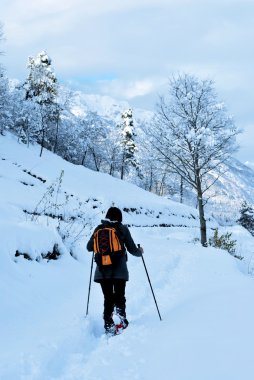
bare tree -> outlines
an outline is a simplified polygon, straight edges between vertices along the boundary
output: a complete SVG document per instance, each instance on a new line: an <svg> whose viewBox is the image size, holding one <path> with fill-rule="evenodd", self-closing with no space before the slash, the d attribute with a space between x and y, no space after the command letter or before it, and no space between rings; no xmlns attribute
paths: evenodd
<svg viewBox="0 0 254 380"><path fill-rule="evenodd" d="M157 113L153 125L149 128L149 132L152 137L154 147L159 154L159 158L162 162L166 162L169 169L176 173L194 188L196 192L200 222L201 244L207 247L206 221L204 211L204 207L207 201L204 197L204 193L217 181L220 175L222 164L229 159L232 154L237 148L235 136L240 132L235 126L232 118L228 116L224 104L218 102L213 82L209 80L201 80L188 74L184 74L170 80L167 97L161 97L157 106ZM212 180L208 174L212 174Z"/></svg>

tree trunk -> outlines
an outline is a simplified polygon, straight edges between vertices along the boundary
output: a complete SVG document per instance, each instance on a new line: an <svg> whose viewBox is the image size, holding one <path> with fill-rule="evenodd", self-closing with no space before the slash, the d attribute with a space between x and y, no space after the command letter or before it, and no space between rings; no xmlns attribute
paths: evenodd
<svg viewBox="0 0 254 380"><path fill-rule="evenodd" d="M120 177L122 181L124 177L125 162L125 154L124 152L121 166L121 176Z"/></svg>
<svg viewBox="0 0 254 380"><path fill-rule="evenodd" d="M87 152L86 150L81 161L81 165L84 166L85 166L84 163L85 165L86 154L87 156Z"/></svg>
<svg viewBox="0 0 254 380"><path fill-rule="evenodd" d="M114 174L114 165L112 161L110 165L109 175L113 176Z"/></svg>
<svg viewBox="0 0 254 380"><path fill-rule="evenodd" d="M114 148L113 150L110 162L109 175L114 176L115 166L115 155Z"/></svg>
<svg viewBox="0 0 254 380"><path fill-rule="evenodd" d="M159 196L163 196L164 192L164 187L165 175L164 173L161 181L160 184L159 192Z"/></svg>
<svg viewBox="0 0 254 380"><path fill-rule="evenodd" d="M181 175L180 180L180 203L183 203L183 178Z"/></svg>
<svg viewBox="0 0 254 380"><path fill-rule="evenodd" d="M149 189L148 187L149 192L151 192L153 187L153 170L151 166L150 173L150 178Z"/></svg>
<svg viewBox="0 0 254 380"><path fill-rule="evenodd" d="M40 158L42 155L43 150L44 146L45 134L45 129L43 128L42 132L42 136L41 145Z"/></svg>
<svg viewBox="0 0 254 380"><path fill-rule="evenodd" d="M94 150L91 150L95 165L96 171L98 171L99 173L100 169L98 161L97 163L97 158L95 153Z"/></svg>
<svg viewBox="0 0 254 380"><path fill-rule="evenodd" d="M200 177L197 177L197 198L199 214L200 225L200 229L201 241L202 246L207 247L207 239L206 220L204 214L204 210L203 197L201 187Z"/></svg>
<svg viewBox="0 0 254 380"><path fill-rule="evenodd" d="M120 177L122 181L124 177L124 167L122 164L121 171L121 176Z"/></svg>
<svg viewBox="0 0 254 380"><path fill-rule="evenodd" d="M201 244L205 247L207 247L207 238L206 225L206 221L204 215L204 206L203 204L202 193L201 196L198 196L198 204L199 212L200 226L201 240Z"/></svg>
<svg viewBox="0 0 254 380"><path fill-rule="evenodd" d="M59 116L57 116L56 125L56 133L54 145L53 152L56 153L57 145L58 141L59 125Z"/></svg>

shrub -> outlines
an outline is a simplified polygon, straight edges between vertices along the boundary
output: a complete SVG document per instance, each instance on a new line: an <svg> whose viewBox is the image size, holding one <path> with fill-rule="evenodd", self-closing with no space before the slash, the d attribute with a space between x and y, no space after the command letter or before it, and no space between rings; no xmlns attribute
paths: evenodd
<svg viewBox="0 0 254 380"><path fill-rule="evenodd" d="M216 228L214 232L214 234L210 239L209 237L208 244L211 246L222 249L227 251L232 255L236 257L238 257L235 255L236 247L235 249L236 244L236 240L231 240L232 233L226 232L226 233L219 236L218 228Z"/></svg>
<svg viewBox="0 0 254 380"><path fill-rule="evenodd" d="M237 221L240 225L247 229L251 234L253 237L254 235L254 211L251 205L250 205L245 201L244 201L241 206L240 213L240 217Z"/></svg>

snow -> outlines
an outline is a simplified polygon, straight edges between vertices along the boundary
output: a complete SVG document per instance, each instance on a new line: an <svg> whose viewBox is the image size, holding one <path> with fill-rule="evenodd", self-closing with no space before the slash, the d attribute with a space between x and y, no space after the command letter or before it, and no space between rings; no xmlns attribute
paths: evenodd
<svg viewBox="0 0 254 380"><path fill-rule="evenodd" d="M1 275L0 290L0 325L1 347L0 378L4 380L130 380L134 379L213 380L250 380L253 376L253 348L254 333L251 327L254 317L253 295L254 287L251 266L254 244L254 238L242 227L234 226L229 230L238 243L237 251L245 257L241 261L234 258L226 252L213 248L204 248L193 241L199 235L197 210L148 193L132 185L103 174L92 172L80 166L74 166L46 151L39 159L39 147L34 146L29 149L17 143L12 136L0 137L0 245L1 249L0 260ZM89 315L85 318L86 305L91 261L91 254L84 249L91 230L114 200L116 206L128 208L124 213L124 222L128 223L135 242L141 244L145 251L144 257L163 320L159 319L141 259L130 255L128 262L130 280L127 284L127 312L130 325L121 335L108 339L104 336L102 316L103 299L99 285L92 282ZM58 233L55 220L44 215L32 221L22 210L34 210L50 185L58 178L64 169L62 189L59 195L59 208L50 210L58 213L66 191L71 199L64 206L64 216L78 214L81 208L91 223L84 232L82 239L76 247L77 260L69 254L69 248ZM61 256L58 260L36 260L41 254L50 250L54 244L59 244ZM32 260L26 260L23 256L15 257L16 249L30 253ZM212 219L208 224L209 229L217 225ZM160 224L167 223L173 226L161 228Z"/></svg>
<svg viewBox="0 0 254 380"><path fill-rule="evenodd" d="M130 108L130 104L125 101L121 101L111 98L113 97L103 95L87 94L80 91L73 91L73 101L72 110L75 114L82 115L89 111L95 112L104 117L112 118L120 121L122 112ZM135 108L135 118L139 120L150 122L155 113L143 109Z"/></svg>
<svg viewBox="0 0 254 380"><path fill-rule="evenodd" d="M11 223L6 223L5 221L0 223L0 238L2 249L2 254L5 255L11 252L15 253L17 249L18 250L23 253L29 253L30 258L36 260L41 260L41 255L45 255L49 252L53 252L52 251L56 243L61 253L63 254L67 251L59 235L55 231L48 227L36 224L31 222ZM33 243L36 242L36 245Z"/></svg>

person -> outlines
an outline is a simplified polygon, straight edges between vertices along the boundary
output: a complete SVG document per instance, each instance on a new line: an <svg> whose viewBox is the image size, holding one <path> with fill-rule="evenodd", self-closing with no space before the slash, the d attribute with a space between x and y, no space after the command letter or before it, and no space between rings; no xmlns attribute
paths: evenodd
<svg viewBox="0 0 254 380"><path fill-rule="evenodd" d="M101 220L101 224L95 228L94 232L87 244L87 251L94 251L94 234L100 229L106 227L114 227L121 243L122 249L118 259L114 265L109 265L102 268L102 266L97 264L94 276L94 281L100 283L104 298L104 311L103 315L104 321L104 326L106 334L112 335L116 335L116 326L112 317L113 315L114 307L116 313L120 320L120 324L122 328L126 328L128 325L128 321L126 317L126 302L125 293L126 283L129 279L129 275L127 265L127 255L126 250L133 255L138 257L142 256L143 252L144 252L142 247L137 247L127 226L122 224L122 213L120 209L116 207L110 207L107 212L105 220Z"/></svg>

